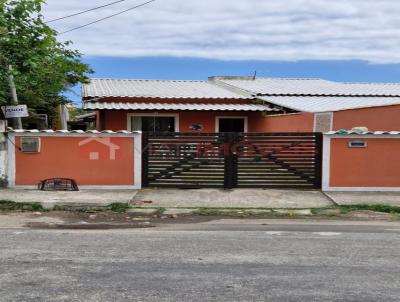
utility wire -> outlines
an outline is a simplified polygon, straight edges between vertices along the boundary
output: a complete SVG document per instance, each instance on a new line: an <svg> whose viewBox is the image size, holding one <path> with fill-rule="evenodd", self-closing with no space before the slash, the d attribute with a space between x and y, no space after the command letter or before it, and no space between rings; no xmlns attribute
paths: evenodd
<svg viewBox="0 0 400 302"><path fill-rule="evenodd" d="M122 2L126 1L128 0L120 0L116 1L103 5L89 9L76 13L69 15L53 19L50 20L43 23L49 23L65 19L79 15L92 11L106 7Z"/></svg>
<svg viewBox="0 0 400 302"><path fill-rule="evenodd" d="M129 11L133 10L151 3L157 1L155 0L151 0L135 6L119 12L105 17L80 26L76 27L66 31L57 34L59 35L71 32L91 25L102 21L119 15Z"/></svg>

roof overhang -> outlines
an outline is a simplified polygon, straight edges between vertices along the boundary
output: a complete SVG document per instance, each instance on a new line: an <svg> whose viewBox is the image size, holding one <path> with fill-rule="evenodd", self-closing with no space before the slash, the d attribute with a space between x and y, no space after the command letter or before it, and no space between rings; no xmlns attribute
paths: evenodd
<svg viewBox="0 0 400 302"><path fill-rule="evenodd" d="M327 96L329 97L313 96L263 96L257 98L272 105L279 106L301 112L309 112L313 113L324 112L331 112L347 110L368 108L377 107L391 106L400 104L400 97L348 97L350 96L343 97Z"/></svg>
<svg viewBox="0 0 400 302"><path fill-rule="evenodd" d="M90 82L82 85L82 96L84 99L93 98L120 97L157 99L217 99L253 99L253 97L248 97L222 88L207 81L189 81L167 80L139 80L117 79L91 79Z"/></svg>
<svg viewBox="0 0 400 302"><path fill-rule="evenodd" d="M165 110L188 111L257 111L261 112L270 111L279 111L275 108L264 104L231 104L209 103L211 104L203 103L136 103L114 102L85 102L83 106L84 109L95 110Z"/></svg>

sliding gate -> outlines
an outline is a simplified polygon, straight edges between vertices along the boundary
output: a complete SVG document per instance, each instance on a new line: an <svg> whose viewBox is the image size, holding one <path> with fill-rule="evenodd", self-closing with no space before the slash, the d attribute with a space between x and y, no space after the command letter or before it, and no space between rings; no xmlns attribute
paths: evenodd
<svg viewBox="0 0 400 302"><path fill-rule="evenodd" d="M142 174L143 187L196 188L299 188L315 189L321 187L321 164L322 134L318 133L143 133L143 155Z"/></svg>

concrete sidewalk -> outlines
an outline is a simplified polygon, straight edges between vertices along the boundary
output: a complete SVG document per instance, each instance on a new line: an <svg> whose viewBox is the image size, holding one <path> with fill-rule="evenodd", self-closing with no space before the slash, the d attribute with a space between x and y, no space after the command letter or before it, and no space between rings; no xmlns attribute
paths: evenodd
<svg viewBox="0 0 400 302"><path fill-rule="evenodd" d="M280 208L291 208L295 209L308 208L320 208L333 205L332 201L319 191L282 190L266 189L240 189L230 190L208 189L190 189L186 190L172 189L143 189L138 192L133 199L132 205L143 207L185 208Z"/></svg>
<svg viewBox="0 0 400 302"><path fill-rule="evenodd" d="M365 204L378 204L396 206L400 206L400 192L325 192L326 195L330 197L333 201L339 205Z"/></svg>
<svg viewBox="0 0 400 302"><path fill-rule="evenodd" d="M266 189L239 189L231 190L209 189L186 190L178 189L144 189L139 191L135 190L85 190L74 192L68 192L62 191L58 192L17 189L0 189L0 200L8 200L23 203L39 203L47 209L53 209L55 205L59 208L103 208L113 203L130 203L131 206L149 208L245 208L300 209L321 208L334 205L336 203L340 205L359 204L382 204L400 206L400 192L329 192L325 194L319 191L286 190Z"/></svg>
<svg viewBox="0 0 400 302"><path fill-rule="evenodd" d="M7 200L22 203L40 203L45 209L53 209L56 205L59 207L105 207L113 203L119 202L124 203L129 203L137 191L135 190L92 190L70 191L43 191L31 189L0 189L0 200Z"/></svg>

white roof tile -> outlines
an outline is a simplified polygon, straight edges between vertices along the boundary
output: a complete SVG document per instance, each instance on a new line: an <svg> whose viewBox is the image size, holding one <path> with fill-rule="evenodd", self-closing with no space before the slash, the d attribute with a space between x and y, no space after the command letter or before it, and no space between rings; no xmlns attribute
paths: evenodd
<svg viewBox="0 0 400 302"><path fill-rule="evenodd" d="M340 130L336 131L330 131L324 134L329 135L344 135L342 136L351 135L400 135L400 131L369 131L365 132L349 131L344 132L344 130Z"/></svg>
<svg viewBox="0 0 400 302"><path fill-rule="evenodd" d="M209 104L205 104L197 103L193 104L189 103L135 103L113 102L84 102L84 109L89 109L93 110L97 109L102 110L102 109L125 110L179 110L202 111L275 111L278 110L270 107L271 106L260 104L214 104L216 103Z"/></svg>
<svg viewBox="0 0 400 302"><path fill-rule="evenodd" d="M123 130L119 131L105 130L101 131L93 130L89 130L85 131L81 130L57 130L47 129L43 130L33 129L15 129L9 128L8 132L15 133L24 133L41 134L39 133L46 134L54 134L52 135L63 134L130 134L141 133L141 131L131 131Z"/></svg>
<svg viewBox="0 0 400 302"><path fill-rule="evenodd" d="M82 85L82 98L113 97L127 97L150 98L177 98L218 99L242 99L247 98L243 96L217 86L213 85L206 81L185 81L163 80L134 80L112 79L91 79L90 83Z"/></svg>
<svg viewBox="0 0 400 302"><path fill-rule="evenodd" d="M400 104L400 97L340 97L330 96L326 97L310 96L264 96L259 98L267 102L280 106L303 112L327 112L344 110L371 107L386 106Z"/></svg>
<svg viewBox="0 0 400 302"><path fill-rule="evenodd" d="M215 77L212 81L223 83L241 89L254 95L303 95L326 96L400 96L400 83L343 83L319 79L283 78L240 78L230 77L226 78L222 77Z"/></svg>

